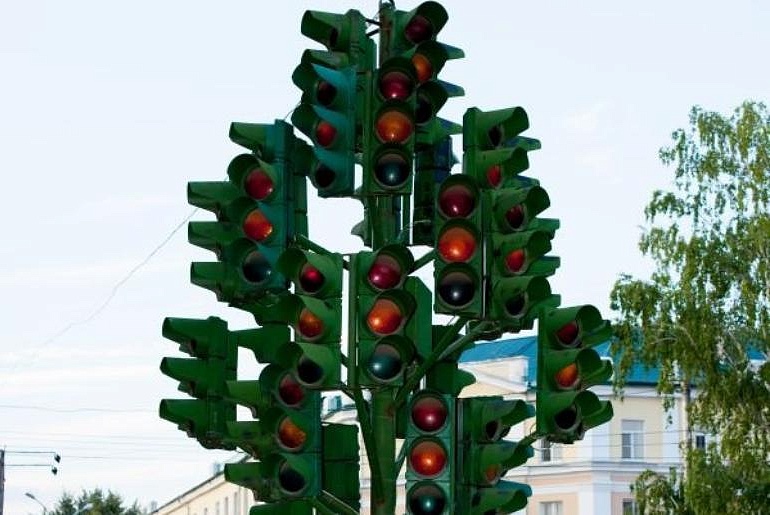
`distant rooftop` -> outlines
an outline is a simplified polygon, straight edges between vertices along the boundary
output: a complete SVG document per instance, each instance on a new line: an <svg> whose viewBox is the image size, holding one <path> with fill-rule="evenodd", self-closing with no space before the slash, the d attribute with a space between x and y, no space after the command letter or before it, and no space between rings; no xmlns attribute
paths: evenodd
<svg viewBox="0 0 770 515"><path fill-rule="evenodd" d="M537 336L529 336L481 343L477 344L462 354L458 362L466 364L518 357L525 357L528 361L528 371L527 382L532 386L536 385L537 367ZM658 368L650 368L640 365L634 365L627 379L626 384L633 385L656 385L659 374ZM605 342L593 348L603 357L609 357L609 342Z"/></svg>

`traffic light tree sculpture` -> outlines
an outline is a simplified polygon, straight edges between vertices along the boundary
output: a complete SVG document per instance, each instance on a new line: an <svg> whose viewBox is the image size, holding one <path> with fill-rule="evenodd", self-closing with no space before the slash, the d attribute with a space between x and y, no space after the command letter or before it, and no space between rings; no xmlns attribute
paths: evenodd
<svg viewBox="0 0 770 515"><path fill-rule="evenodd" d="M588 430L611 419L612 407L586 388L608 380L613 368L591 348L609 338L608 326L594 306L561 307L547 280L559 268L559 258L548 255L560 221L539 217L550 205L550 197L537 180L520 175L529 167L528 152L541 148L538 140L523 135L530 123L521 106L495 110L468 109L460 124L437 117L447 100L464 94L463 89L438 78L448 61L463 57L463 51L437 40L449 16L438 2L426 1L409 11L397 10L392 2L381 2L377 19L367 19L356 9L340 14L307 10L301 21L301 32L324 48L304 50L290 80L302 91L289 123L278 119L270 124L232 123L229 138L249 151L234 157L227 169L227 181L188 183L188 202L215 214L216 220L189 222L189 242L215 253L216 261L192 263L191 282L214 292L218 300L252 314L258 328L231 331L223 319L166 318L162 332L192 358L163 358L160 371L178 381L180 390L192 399L162 399L159 413L207 448L240 449L252 459L225 466L225 479L250 489L261 503L251 514L359 513L359 427L369 462L372 514L394 515L398 493L396 479L405 465L406 486L402 493L407 513L416 515L509 513L523 508L532 492L529 486L504 479L508 472L526 463L537 437L572 444ZM538 323L537 409L523 401L497 397L457 398L461 390L476 379L458 368L459 355L477 342L533 328ZM307 181L324 200L347 196L361 201L365 217L350 232L361 237L366 249L345 255L325 249L308 235ZM322 417L322 393L339 390L355 402L359 425L329 424ZM250 350L263 368L257 377L238 377L238 348ZM535 430L516 441L507 438L510 429L535 416ZM451 173L460 161L452 151L452 136L462 134L462 172ZM433 290L413 273L429 263L433 265ZM433 312L456 317L451 325L433 324ZM252 416L239 419L236 405L246 407ZM343 328L343 299L347 302L347 327ZM417 247L432 247L416 258Z"/></svg>

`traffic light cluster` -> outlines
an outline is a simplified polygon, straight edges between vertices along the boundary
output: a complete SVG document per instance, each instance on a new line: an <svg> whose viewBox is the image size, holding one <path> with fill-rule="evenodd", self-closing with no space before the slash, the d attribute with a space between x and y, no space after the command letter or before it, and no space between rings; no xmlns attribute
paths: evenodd
<svg viewBox="0 0 770 515"><path fill-rule="evenodd" d="M508 513L525 508L530 488L501 478L530 458L533 435L568 444L582 438L585 431L612 418L612 407L586 388L609 380L613 368L591 348L610 337L609 325L592 305L558 309L560 296L552 294L548 279L559 267L559 257L548 256L559 221L540 217L551 201L538 181L521 175L529 166L527 152L540 148L539 141L521 135L530 126L526 112L519 107L487 111L467 109L461 126L437 116L449 98L465 94L462 88L438 79L447 61L463 57L463 51L436 40L449 17L439 2L426 1L410 11L396 10L392 2L381 3L376 21L352 9L344 14L305 11L300 32L324 48L304 51L291 81L303 92L289 124L278 119L272 124L233 123L229 138L250 151L232 159L224 182L189 182L187 196L190 204L215 213L216 221L189 223L189 242L215 252L218 261L192 263L191 282L214 291L219 300L252 313L260 328L229 332L225 321L166 318L162 332L192 358L164 358L160 367L191 399L163 399L159 413L207 448L242 449L254 459L225 466L225 479L251 489L266 505L252 509L252 514L309 515L321 505L332 511L360 508L358 435L356 426L321 423L321 391L341 389L355 399L363 425L394 423L366 435L368 451L394 434L405 439L407 513L419 515ZM499 397L456 398L475 378L458 367L459 355L477 340L531 328L538 323L537 411L535 432L519 443L506 438L511 427L535 415L532 405ZM324 249L308 239L306 182L308 178L321 197L354 197L364 202L364 221L353 229L371 249L344 256ZM237 379L237 348L250 349L263 367L258 379ZM389 464L372 471L383 507L396 481ZM349 270L347 356L341 352L343 273ZM463 173L453 174L452 135L463 133ZM411 273L432 259L434 266L434 292ZM453 326L432 325L433 311L462 318ZM434 247L416 262L408 244ZM252 420L237 420L236 403L251 410ZM371 35L380 32L379 63ZM360 388L372 390L371 405L361 396ZM295 138L293 125L310 141Z"/></svg>

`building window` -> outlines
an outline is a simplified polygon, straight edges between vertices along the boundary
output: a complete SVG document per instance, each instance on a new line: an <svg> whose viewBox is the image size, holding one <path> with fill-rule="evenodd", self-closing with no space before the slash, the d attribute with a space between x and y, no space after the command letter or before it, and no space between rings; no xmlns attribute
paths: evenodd
<svg viewBox="0 0 770 515"><path fill-rule="evenodd" d="M541 462L549 462L561 460L562 456L562 447L558 444L552 442L543 438L541 448Z"/></svg>
<svg viewBox="0 0 770 515"><path fill-rule="evenodd" d="M547 502L539 502L539 511L538 515L562 515L562 501L551 501Z"/></svg>
<svg viewBox="0 0 770 515"><path fill-rule="evenodd" d="M622 515L639 515L638 509L635 500L631 499L624 499L622 502Z"/></svg>
<svg viewBox="0 0 770 515"><path fill-rule="evenodd" d="M621 432L622 458L637 460L643 458L643 421L639 420L622 420L621 425Z"/></svg>
<svg viewBox="0 0 770 515"><path fill-rule="evenodd" d="M705 434L696 434L695 437L695 448L700 450L704 450L706 447L706 438Z"/></svg>

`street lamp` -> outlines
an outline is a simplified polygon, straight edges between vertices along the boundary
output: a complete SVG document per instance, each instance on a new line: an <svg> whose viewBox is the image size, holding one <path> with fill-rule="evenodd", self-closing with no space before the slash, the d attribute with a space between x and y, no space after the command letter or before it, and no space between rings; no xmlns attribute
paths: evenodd
<svg viewBox="0 0 770 515"><path fill-rule="evenodd" d="M45 515L48 511L47 507L38 499L31 493L29 492L25 492L25 496L26 496L38 503L43 509L43 514Z"/></svg>

